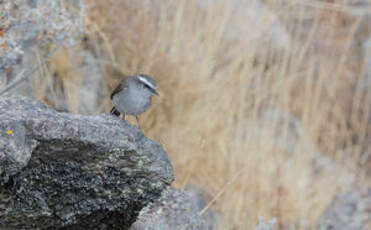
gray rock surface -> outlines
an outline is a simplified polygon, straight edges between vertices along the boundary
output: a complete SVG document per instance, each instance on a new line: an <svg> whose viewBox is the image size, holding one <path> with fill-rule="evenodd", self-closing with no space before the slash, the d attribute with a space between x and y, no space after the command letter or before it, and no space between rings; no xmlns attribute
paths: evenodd
<svg viewBox="0 0 371 230"><path fill-rule="evenodd" d="M198 186L192 184L188 184L190 185L187 185L184 191L186 195L188 195L197 208L198 212L202 210L208 205L209 201L205 196L203 192ZM216 212L210 208L204 213L203 213L202 217L205 221L206 229L211 230L218 230L221 222L221 217L220 213Z"/></svg>
<svg viewBox="0 0 371 230"><path fill-rule="evenodd" d="M70 46L80 43L80 37L82 33L83 21L85 13L85 6L82 0L53 1L47 0L0 0L0 93L7 87L22 78L10 92L29 97L42 98L50 105L59 110L77 112L83 114L96 114L100 109L102 101L102 95L106 93L107 88L102 67L98 62L96 52L90 47L85 45L78 49L69 49L70 56L65 58L66 65L70 71L64 73L70 80L74 86L80 81L77 93L69 91L60 79L60 73L52 72L53 68L49 68L48 80L52 82L48 87L40 86L40 81L35 79L39 71L33 72L43 62L47 62L50 56L62 46ZM72 93L76 95L73 99L67 95ZM45 83L45 77L41 77Z"/></svg>
<svg viewBox="0 0 371 230"><path fill-rule="evenodd" d="M78 31L82 31L82 22L84 13L82 1L78 0L59 1L41 0L0 0L0 20L1 24L0 43L2 47L0 50L0 70L3 70L10 66L13 66L19 63L27 48L35 44L42 45L47 45L53 42L65 40L66 44L75 43L76 36L71 36Z"/></svg>
<svg viewBox="0 0 371 230"><path fill-rule="evenodd" d="M54 52L58 47L75 45L80 41L79 36L82 32L85 9L83 2L79 0L56 1L44 0L0 0L0 85L12 84L23 76L32 75L35 69L40 63L47 60L54 53L50 51L50 47L55 47ZM28 78L22 78L21 84L17 84L16 92L20 94L29 96L33 96L32 87L32 81ZM23 72L23 75L18 75Z"/></svg>
<svg viewBox="0 0 371 230"><path fill-rule="evenodd" d="M135 219L141 209L151 201L157 200L161 193L174 179L173 170L167 155L161 145L145 137L139 129L113 116L105 114L96 116L87 116L63 113L59 113L37 101L28 98L18 97L2 97L0 103L0 229L127 229Z"/></svg>
<svg viewBox="0 0 371 230"><path fill-rule="evenodd" d="M367 230L371 229L371 188L367 189L363 188L354 188L354 189L345 193L337 195L320 219L318 226L318 230Z"/></svg>
<svg viewBox="0 0 371 230"><path fill-rule="evenodd" d="M174 188L170 187L163 191L161 198L145 207L140 213L137 220L129 230L216 230L218 221L215 214L209 211L204 215L200 216L199 213L204 206L198 206L201 204L207 204L202 195L200 196L199 190L195 191L193 187L186 193ZM188 196L188 192L192 193Z"/></svg>

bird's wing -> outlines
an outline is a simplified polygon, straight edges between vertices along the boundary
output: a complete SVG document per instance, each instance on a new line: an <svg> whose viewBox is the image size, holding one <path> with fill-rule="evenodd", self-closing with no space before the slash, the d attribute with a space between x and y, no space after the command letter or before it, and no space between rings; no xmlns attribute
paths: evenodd
<svg viewBox="0 0 371 230"><path fill-rule="evenodd" d="M112 99L114 95L124 89L126 86L124 81L121 81L118 85L113 91L111 94L110 98Z"/></svg>

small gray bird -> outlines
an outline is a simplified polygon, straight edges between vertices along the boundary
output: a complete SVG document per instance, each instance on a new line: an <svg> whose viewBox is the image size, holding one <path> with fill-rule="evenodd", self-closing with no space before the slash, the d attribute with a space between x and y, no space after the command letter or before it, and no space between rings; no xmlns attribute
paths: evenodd
<svg viewBox="0 0 371 230"><path fill-rule="evenodd" d="M148 109L152 102L152 94L159 95L157 91L157 84L155 80L151 77L147 75L141 74L130 76L122 80L119 84L114 90L111 95L111 99L113 100L114 106L111 111L111 114L118 116L123 113L123 118L125 121L125 115L135 115L139 128L141 128L139 121L138 115L144 113Z"/></svg>

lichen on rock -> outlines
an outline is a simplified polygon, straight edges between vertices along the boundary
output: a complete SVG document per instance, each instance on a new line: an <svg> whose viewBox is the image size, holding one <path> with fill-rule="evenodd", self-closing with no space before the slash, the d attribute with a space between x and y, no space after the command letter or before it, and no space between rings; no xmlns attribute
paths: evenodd
<svg viewBox="0 0 371 230"><path fill-rule="evenodd" d="M116 117L106 114L95 116L87 116L63 113L59 113L37 101L22 97L0 98L0 180L3 184L0 188L0 229L7 229L94 229L98 228L121 229L127 229L136 218L140 210L150 202L159 198L161 193L174 180L173 169L166 153L159 144L147 138L139 129ZM12 130L10 136L8 130Z"/></svg>

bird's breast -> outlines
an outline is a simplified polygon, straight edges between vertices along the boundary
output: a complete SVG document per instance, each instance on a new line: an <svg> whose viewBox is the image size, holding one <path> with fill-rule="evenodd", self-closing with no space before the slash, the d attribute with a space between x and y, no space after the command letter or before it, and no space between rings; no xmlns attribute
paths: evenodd
<svg viewBox="0 0 371 230"><path fill-rule="evenodd" d="M115 104L116 109L122 113L132 115L138 115L146 111L151 104L152 96L149 94L138 92L132 92L128 91L124 91L116 94L113 98L113 100Z"/></svg>

